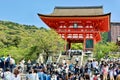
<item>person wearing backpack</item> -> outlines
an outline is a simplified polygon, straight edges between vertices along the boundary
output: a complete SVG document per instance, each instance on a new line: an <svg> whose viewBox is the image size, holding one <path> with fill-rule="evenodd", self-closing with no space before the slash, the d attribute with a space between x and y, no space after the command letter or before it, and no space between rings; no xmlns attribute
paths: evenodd
<svg viewBox="0 0 120 80"><path fill-rule="evenodd" d="M12 56L8 55L7 56L5 59L5 64L4 62L5 66L5 70L7 68L10 68L10 57Z"/></svg>

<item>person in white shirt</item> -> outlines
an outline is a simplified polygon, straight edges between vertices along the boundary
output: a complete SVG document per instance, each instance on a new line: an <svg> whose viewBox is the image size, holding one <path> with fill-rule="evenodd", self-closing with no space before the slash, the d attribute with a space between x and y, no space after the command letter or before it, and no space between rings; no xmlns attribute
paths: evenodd
<svg viewBox="0 0 120 80"><path fill-rule="evenodd" d="M11 56L9 55L8 54L4 61L5 67L5 69L10 67L10 60Z"/></svg>
<svg viewBox="0 0 120 80"><path fill-rule="evenodd" d="M12 75L12 80L21 80L21 76L20 75L18 69L14 69L13 76Z"/></svg>
<svg viewBox="0 0 120 80"><path fill-rule="evenodd" d="M15 61L11 56L10 61L10 71L13 72L13 70L15 67Z"/></svg>
<svg viewBox="0 0 120 80"><path fill-rule="evenodd" d="M20 62L19 66L21 67L21 71L23 74L24 70L25 64L24 66L25 62L25 60L23 58Z"/></svg>
<svg viewBox="0 0 120 80"><path fill-rule="evenodd" d="M66 62L65 58L62 62L64 65Z"/></svg>
<svg viewBox="0 0 120 80"><path fill-rule="evenodd" d="M4 73L4 79L2 80L14 80L12 78L13 74L11 73L9 68L8 67Z"/></svg>
<svg viewBox="0 0 120 80"><path fill-rule="evenodd" d="M29 73L29 75L28 73L26 77L27 79L28 80L39 80L38 73L37 75L37 70L33 69L34 70L30 70Z"/></svg>
<svg viewBox="0 0 120 80"><path fill-rule="evenodd" d="M98 64L99 63L95 60L93 60L92 64L93 68L96 68Z"/></svg>
<svg viewBox="0 0 120 80"><path fill-rule="evenodd" d="M111 66L110 68L109 73L110 80L114 80L114 70Z"/></svg>

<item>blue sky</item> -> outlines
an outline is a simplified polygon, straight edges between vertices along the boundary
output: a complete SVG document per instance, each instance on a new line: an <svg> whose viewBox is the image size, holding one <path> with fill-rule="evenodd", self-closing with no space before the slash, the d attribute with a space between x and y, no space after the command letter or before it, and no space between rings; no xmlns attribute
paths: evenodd
<svg viewBox="0 0 120 80"><path fill-rule="evenodd" d="M108 13L111 12L111 21L114 22L120 22L120 0L1 0L0 3L0 20L10 21L22 24L33 25L37 26L38 27L43 27L48 28L47 25L46 25L41 21L37 15L37 13L45 14L49 14L52 13L53 10L55 6L103 6L104 12L104 13Z"/></svg>

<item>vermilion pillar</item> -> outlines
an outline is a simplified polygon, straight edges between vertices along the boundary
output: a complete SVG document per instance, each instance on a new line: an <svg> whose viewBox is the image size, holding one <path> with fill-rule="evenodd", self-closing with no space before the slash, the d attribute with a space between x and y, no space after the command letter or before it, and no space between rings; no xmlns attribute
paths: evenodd
<svg viewBox="0 0 120 80"><path fill-rule="evenodd" d="M68 42L68 51L71 47L71 44L72 43Z"/></svg>

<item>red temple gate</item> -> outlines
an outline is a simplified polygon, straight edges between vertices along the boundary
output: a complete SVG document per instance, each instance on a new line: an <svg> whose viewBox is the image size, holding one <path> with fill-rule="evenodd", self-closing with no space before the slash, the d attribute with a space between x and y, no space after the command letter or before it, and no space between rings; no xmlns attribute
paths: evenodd
<svg viewBox="0 0 120 80"><path fill-rule="evenodd" d="M51 28L55 30L66 42L67 40L68 45L67 49L65 46L66 51L68 49L70 49L71 43L81 43L85 44L82 46L84 46L84 50L92 50L94 46L94 44L100 41L101 39L101 32L107 32L111 29L109 28L110 24L110 13L106 14L103 14L102 11L102 6L98 6L100 7L57 7L55 8L53 13L49 15L38 14L41 19Z"/></svg>

